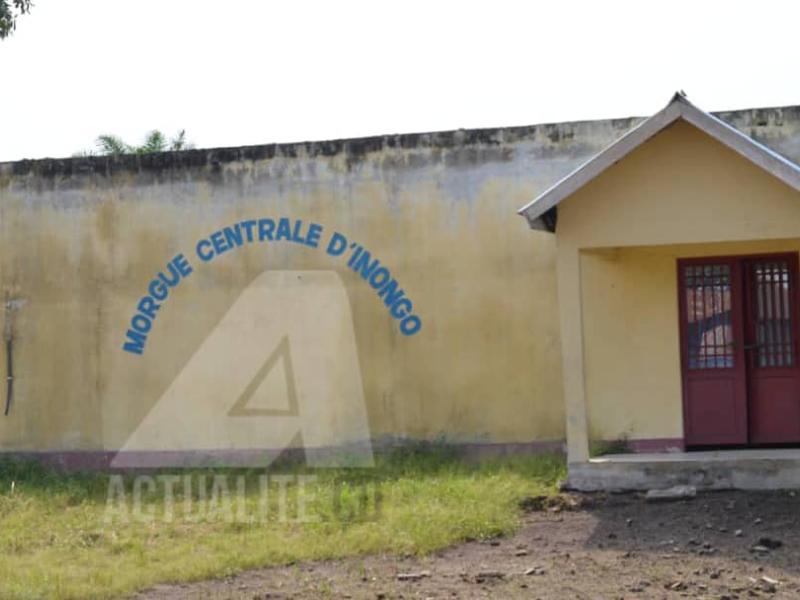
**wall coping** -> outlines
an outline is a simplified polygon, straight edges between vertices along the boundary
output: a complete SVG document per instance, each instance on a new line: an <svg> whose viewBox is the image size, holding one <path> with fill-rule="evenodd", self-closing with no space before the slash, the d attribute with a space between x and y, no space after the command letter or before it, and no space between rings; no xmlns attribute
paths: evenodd
<svg viewBox="0 0 800 600"><path fill-rule="evenodd" d="M433 132L382 135L341 139L184 150L141 155L101 156L30 159L0 162L0 175L49 178L88 175L110 176L121 173L161 172L200 168L219 169L226 163L269 160L275 158L307 158L343 156L351 161L358 161L373 153L412 150L443 150L479 146L502 146L545 138L554 145L564 141L580 141L581 134L586 135L594 129L606 129L627 130L642 121L643 117L572 121L521 126L452 130ZM800 105L777 107L755 108L711 113L750 135L757 134L758 128L781 126L786 122L800 122Z"/></svg>

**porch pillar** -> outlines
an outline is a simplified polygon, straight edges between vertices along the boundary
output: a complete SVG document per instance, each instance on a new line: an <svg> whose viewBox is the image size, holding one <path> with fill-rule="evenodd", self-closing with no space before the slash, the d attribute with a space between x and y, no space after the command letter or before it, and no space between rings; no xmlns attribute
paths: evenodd
<svg viewBox="0 0 800 600"><path fill-rule="evenodd" d="M558 297L562 353L563 381L565 408L568 463L586 462L589 458L589 451L584 373L584 353L580 255L578 248L568 247L559 247L557 254Z"/></svg>

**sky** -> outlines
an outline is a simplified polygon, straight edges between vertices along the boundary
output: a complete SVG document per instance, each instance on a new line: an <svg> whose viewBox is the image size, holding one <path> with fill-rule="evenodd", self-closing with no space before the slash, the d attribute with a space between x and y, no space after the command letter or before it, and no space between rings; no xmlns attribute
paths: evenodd
<svg viewBox="0 0 800 600"><path fill-rule="evenodd" d="M154 128L171 135L183 128L196 147L217 147L467 128L492 127L653 114L680 88L705 111L800 104L800 3L791 0L727 1L535 1L299 0L37 0L31 13L19 19L16 33L0 43L0 161L65 156L93 148L97 135L113 132L133 144Z"/></svg>

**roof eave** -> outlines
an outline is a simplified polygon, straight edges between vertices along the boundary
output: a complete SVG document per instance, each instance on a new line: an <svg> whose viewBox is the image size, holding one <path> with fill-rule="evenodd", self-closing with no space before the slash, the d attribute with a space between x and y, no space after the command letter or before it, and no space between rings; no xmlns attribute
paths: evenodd
<svg viewBox="0 0 800 600"><path fill-rule="evenodd" d="M634 149L659 132L681 116L680 106L674 99L669 105L634 128L557 182L529 203L519 209L517 213L525 216L530 225L548 210L555 206L565 198L577 191L607 168L621 159Z"/></svg>

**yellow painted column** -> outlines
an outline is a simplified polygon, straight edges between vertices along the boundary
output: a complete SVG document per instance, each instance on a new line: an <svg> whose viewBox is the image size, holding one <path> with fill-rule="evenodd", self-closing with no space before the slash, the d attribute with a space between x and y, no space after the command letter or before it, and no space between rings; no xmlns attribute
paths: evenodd
<svg viewBox="0 0 800 600"><path fill-rule="evenodd" d="M566 423L567 451L568 463L588 462L589 452L584 373L584 353L580 255L578 248L558 246L557 260L559 312L561 335L563 377Z"/></svg>

